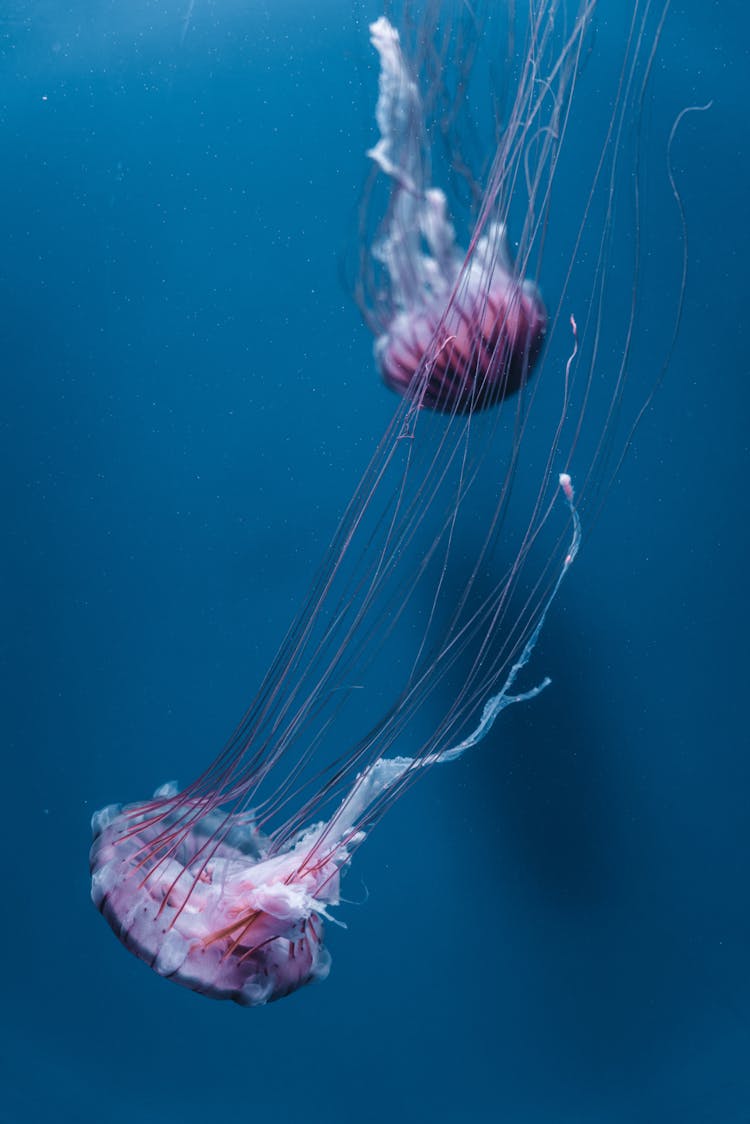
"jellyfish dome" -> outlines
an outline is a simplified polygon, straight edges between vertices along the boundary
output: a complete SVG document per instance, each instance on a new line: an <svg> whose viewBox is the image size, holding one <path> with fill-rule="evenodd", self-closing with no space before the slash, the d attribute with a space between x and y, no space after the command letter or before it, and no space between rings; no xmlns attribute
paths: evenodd
<svg viewBox="0 0 750 1124"><path fill-rule="evenodd" d="M387 219L372 252L384 268L389 283L390 312L380 323L375 345L375 358L386 385L401 394L412 397L420 406L447 413L465 412L490 406L518 391L529 376L540 353L547 323L546 310L536 283L518 276L511 257L505 223L495 221L480 225L469 255L458 247L444 192L424 184L425 125L419 87L401 48L399 34L384 16L371 25L371 39L380 57L379 95L376 116L382 137L368 154L391 181L392 197Z"/></svg>
<svg viewBox="0 0 750 1124"><path fill-rule="evenodd" d="M159 974L207 996L255 1006L283 997L305 984L327 976L331 958L322 943L322 921L328 906L338 904L339 870L349 859L345 845L333 850L322 864L303 865L315 845L315 829L301 834L284 852L268 857L269 842L246 816L234 818L230 832L223 830L221 816L201 816L181 832L180 825L198 809L179 800L176 785L158 788L152 802L104 808L94 816L91 856L93 901L125 946ZM179 847L169 848L167 843L179 833Z"/></svg>

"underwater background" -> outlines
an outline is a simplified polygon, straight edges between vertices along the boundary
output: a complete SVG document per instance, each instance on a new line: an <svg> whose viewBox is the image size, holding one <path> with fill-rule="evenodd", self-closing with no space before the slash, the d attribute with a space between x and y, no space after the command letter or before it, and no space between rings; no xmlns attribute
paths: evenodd
<svg viewBox="0 0 750 1124"><path fill-rule="evenodd" d="M191 780L217 752L252 696L395 403L375 374L370 338L341 279L373 133L376 64L365 32L378 7L343 2L5 0L0 6L0 331L2 375L2 669L5 838L0 1019L0 1122L191 1124L208 1120L610 1123L673 1120L730 1124L750 1121L748 633L748 239L750 16L742 3L674 2L658 54L648 112L661 146L651 153L652 177L664 176L663 134L683 106L714 101L677 135L673 157L689 225L689 276L684 321L673 360L598 524L551 613L534 665L554 683L535 703L506 712L481 750L413 787L366 842L344 884L346 931L330 926L331 978L270 1007L248 1011L170 986L123 951L89 901L89 816L106 803L144 798L166 779ZM645 254L682 254L669 190L648 228L669 232ZM639 328L657 335L667 314L656 284L648 293ZM576 144L586 144L587 93L575 102ZM608 68L606 17L589 66Z"/></svg>

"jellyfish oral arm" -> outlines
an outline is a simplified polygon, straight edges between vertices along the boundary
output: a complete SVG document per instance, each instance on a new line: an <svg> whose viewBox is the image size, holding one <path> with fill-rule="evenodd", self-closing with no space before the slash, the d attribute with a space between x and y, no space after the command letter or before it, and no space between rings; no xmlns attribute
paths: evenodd
<svg viewBox="0 0 750 1124"><path fill-rule="evenodd" d="M419 144L414 141L413 124L422 120L421 102L417 82L410 73L401 50L399 33L385 17L381 17L370 26L371 41L378 53L380 61L379 94L376 111L376 119L381 135L377 143L367 154L379 165L383 172L392 178L407 192L415 195L421 193L420 156Z"/></svg>
<svg viewBox="0 0 750 1124"><path fill-rule="evenodd" d="M455 761L485 738L499 715L508 706L536 698L552 681L547 677L529 690L515 694L511 693L518 675L528 664L549 612L565 576L576 557L580 546L582 531L571 478L566 472L559 475L559 483L571 514L573 529L571 541L558 577L542 609L540 616L519 657L512 666L500 691L486 701L479 723L474 730L456 746L421 757L380 758L358 776L351 791L329 823L325 833L328 841L342 841L354 831L374 802L404 779L410 771L431 765ZM364 836L360 832L358 840Z"/></svg>
<svg viewBox="0 0 750 1124"><path fill-rule="evenodd" d="M442 191L427 186L424 181L425 147L423 112L418 86L401 51L399 33L384 16L370 27L371 40L380 57L380 75L376 119L381 134L377 144L366 153L393 182L396 188L392 221L374 249L375 256L384 264L390 277L396 308L406 308L418 301L424 292L446 292L461 268L462 256L456 248L454 229L448 217L446 200ZM421 253L421 238L426 242L429 253Z"/></svg>
<svg viewBox="0 0 750 1124"><path fill-rule="evenodd" d="M517 694L510 693L519 673L528 663L544 625L548 613L566 573L574 561L580 547L581 535L580 518L576 509L572 480L566 472L559 475L559 483L570 510L573 522L573 536L561 570L539 618L518 659L511 668L500 692L489 699L484 707L480 722L472 733L456 746L433 756L432 760L436 763L456 760L467 750L478 744L486 736L500 712L508 706L520 702L528 701L538 696L552 681L547 676L538 684L527 691ZM432 759L427 758L425 764Z"/></svg>

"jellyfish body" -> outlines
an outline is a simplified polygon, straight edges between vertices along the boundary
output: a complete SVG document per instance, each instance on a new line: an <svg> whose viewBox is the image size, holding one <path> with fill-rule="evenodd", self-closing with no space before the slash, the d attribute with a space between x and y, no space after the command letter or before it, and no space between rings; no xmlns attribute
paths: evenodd
<svg viewBox="0 0 750 1124"><path fill-rule="evenodd" d="M390 179L392 196L386 221L372 252L385 269L389 291L389 308L376 329L375 357L384 381L392 389L415 400L419 406L448 413L484 409L517 392L529 376L542 349L547 320L546 310L536 284L517 275L509 250L505 223L490 222L476 239L469 257L457 244L444 193L425 183L425 126L418 82L403 54L398 32L383 16L370 27L371 40L380 58L379 95L376 116L382 136L368 154Z"/></svg>
<svg viewBox="0 0 750 1124"><path fill-rule="evenodd" d="M124 945L157 973L207 997L232 1000L243 1006L259 1006L286 996L310 982L327 978L332 958L324 944L324 920L332 920L329 908L339 904L340 875L367 834L362 826L374 804L389 797L416 772L432 765L453 761L481 742L505 707L536 697L550 682L546 679L526 692L512 694L516 678L529 661L549 608L579 549L581 531L570 478L564 473L559 480L573 519L573 537L556 582L518 660L512 666L500 691L486 702L478 726L456 746L422 757L379 758L357 776L352 787L329 820L305 827L278 849L258 828L251 814L205 813L200 801L182 795L174 784L160 787L151 801L124 807L114 805L100 810L92 819L93 842L90 853L93 901Z"/></svg>
<svg viewBox="0 0 750 1124"><path fill-rule="evenodd" d="M97 812L92 822L94 840L91 851L92 899L124 945L161 975L205 995L252 1007L283 997L305 984L327 976L331 958L322 943L322 920L329 906L338 904L339 870L349 859L345 845L333 850L322 865L303 868L303 857L311 852L314 831L301 834L284 853L268 857L269 841L243 816L205 845L217 827L210 817L200 818L181 836L179 849L168 851L167 840L191 809L178 801L175 786L162 786L150 802L122 807L114 805Z"/></svg>

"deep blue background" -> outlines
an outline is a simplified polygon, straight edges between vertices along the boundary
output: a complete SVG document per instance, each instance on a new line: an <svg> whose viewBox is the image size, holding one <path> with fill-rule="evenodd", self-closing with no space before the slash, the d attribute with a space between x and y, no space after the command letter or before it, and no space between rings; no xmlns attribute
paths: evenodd
<svg viewBox="0 0 750 1124"><path fill-rule="evenodd" d="M328 982L262 1011L212 1003L163 982L122 951L88 901L89 815L106 802L140 798L171 776L187 781L213 754L245 707L394 403L376 384L368 337L337 277L372 139L373 66L361 19L346 2L215 2L175 3L6 0L0 8L0 311L4 770L0 1120L7 1122L361 1121L744 1122L750 1119L747 660L748 606L747 114L750 20L739 3L677 2L667 25L654 83L654 114L668 123L683 105L715 99L711 113L686 124L674 151L690 225L690 273L685 322L668 378L638 435L637 448L552 617L541 652L555 685L533 706L507 716L491 747L411 791L359 853L346 893L368 902L340 910L350 929L330 934L335 966ZM578 139L585 138L585 105L578 107ZM664 311L652 298L645 326Z"/></svg>

